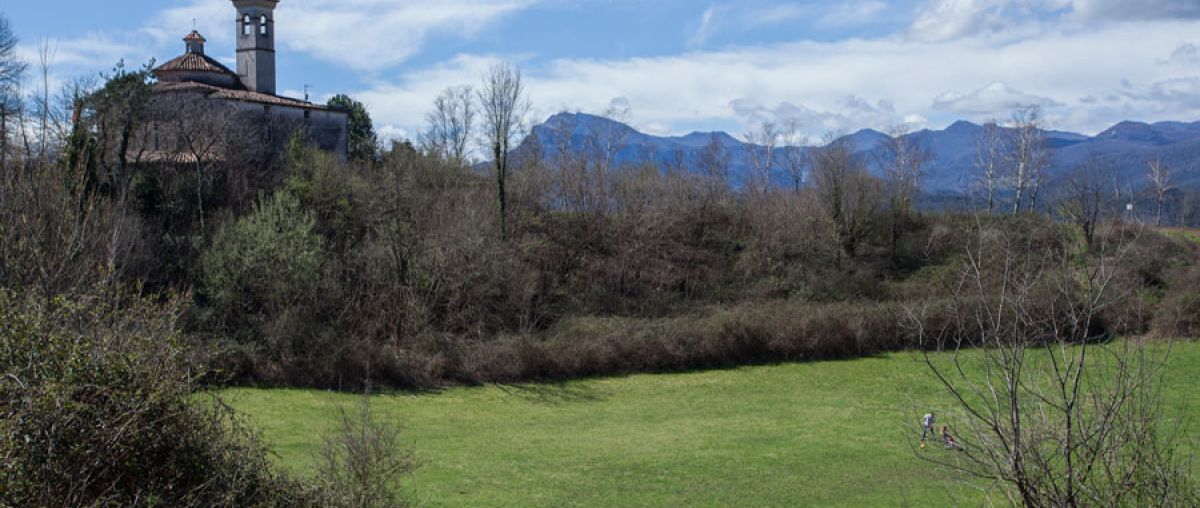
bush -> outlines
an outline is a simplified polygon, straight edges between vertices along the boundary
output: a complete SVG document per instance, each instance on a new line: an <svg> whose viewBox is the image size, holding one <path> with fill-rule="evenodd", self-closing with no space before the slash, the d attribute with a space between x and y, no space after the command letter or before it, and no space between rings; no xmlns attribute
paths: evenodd
<svg viewBox="0 0 1200 508"><path fill-rule="evenodd" d="M260 315L279 316L312 295L317 287L324 256L321 237L313 231L315 221L310 213L301 209L299 200L288 192L277 192L271 196L260 198L251 214L221 228L214 237L211 246L201 254L200 265L203 275L202 296L213 314L212 320L220 329L236 334L262 326Z"/></svg>
<svg viewBox="0 0 1200 508"><path fill-rule="evenodd" d="M1170 287L1166 295L1156 308L1152 326L1152 331L1160 337L1179 338L1200 338L1200 289L1200 267L1193 267L1188 270L1179 270L1177 276L1171 278Z"/></svg>
<svg viewBox="0 0 1200 508"><path fill-rule="evenodd" d="M401 440L402 427L397 423L385 421L373 415L368 395L364 394L356 411L350 412L344 407L339 408L340 417L339 428L327 437L317 459L319 467L319 478L325 482L349 505L358 508L397 508L410 505L398 493L398 481L409 474L416 468L415 458Z"/></svg>
<svg viewBox="0 0 1200 508"><path fill-rule="evenodd" d="M0 504L17 506L254 506L322 504L322 493L275 472L268 463L267 450L229 409L198 391L193 381L202 371L188 360L181 338L174 331L178 307L107 292L80 298L32 299L0 291L0 462L3 468Z"/></svg>

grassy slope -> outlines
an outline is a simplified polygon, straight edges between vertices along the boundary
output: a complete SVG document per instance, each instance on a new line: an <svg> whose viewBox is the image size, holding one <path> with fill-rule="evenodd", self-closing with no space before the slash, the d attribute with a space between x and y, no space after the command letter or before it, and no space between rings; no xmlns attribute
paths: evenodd
<svg viewBox="0 0 1200 508"><path fill-rule="evenodd" d="M984 494L913 456L909 434L924 409L946 407L945 399L914 353L851 361L754 367L731 370L579 381L556 385L458 388L435 394L375 396L375 411L407 422L408 435L425 465L411 482L415 497L430 506L722 506L875 506L980 504ZM337 403L353 403L355 397L314 391L239 389L224 393L235 407L249 414L278 452L281 462L301 471L311 468L310 456L331 424ZM1200 344L1181 344L1174 355L1167 404L1178 413L1191 395L1200 394L1200 381L1193 374L1200 365ZM932 446L921 453L947 453Z"/></svg>

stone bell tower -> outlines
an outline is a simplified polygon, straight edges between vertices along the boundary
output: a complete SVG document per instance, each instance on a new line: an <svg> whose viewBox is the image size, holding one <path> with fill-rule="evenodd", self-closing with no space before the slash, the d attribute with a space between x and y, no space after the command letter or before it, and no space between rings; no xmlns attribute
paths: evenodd
<svg viewBox="0 0 1200 508"><path fill-rule="evenodd" d="M276 94L276 72L274 12L279 0L232 0L237 10L237 73L243 85L249 90L269 94Z"/></svg>

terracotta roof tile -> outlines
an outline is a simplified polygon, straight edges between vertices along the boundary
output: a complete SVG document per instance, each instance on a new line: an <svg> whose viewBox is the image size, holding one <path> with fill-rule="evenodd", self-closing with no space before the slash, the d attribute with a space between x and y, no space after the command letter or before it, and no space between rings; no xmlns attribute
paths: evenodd
<svg viewBox="0 0 1200 508"><path fill-rule="evenodd" d="M232 71L217 61L204 55L195 53L186 53L154 69L155 73L175 71L210 72L225 74L234 75Z"/></svg>
<svg viewBox="0 0 1200 508"><path fill-rule="evenodd" d="M274 105L294 107L315 110L328 110L329 108L301 100L246 90L233 90L196 82L160 82L155 85L155 90L159 92L190 91L207 94L211 97Z"/></svg>

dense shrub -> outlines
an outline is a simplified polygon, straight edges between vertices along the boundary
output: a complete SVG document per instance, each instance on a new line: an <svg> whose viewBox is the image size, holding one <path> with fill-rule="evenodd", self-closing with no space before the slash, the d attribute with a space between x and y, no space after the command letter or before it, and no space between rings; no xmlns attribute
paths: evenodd
<svg viewBox="0 0 1200 508"><path fill-rule="evenodd" d="M29 299L0 290L0 463L0 504L15 506L297 506L337 501L276 472L269 466L266 449L230 410L197 391L194 381L201 367L190 362L175 328L176 308L106 291L80 298Z"/></svg>
<svg viewBox="0 0 1200 508"><path fill-rule="evenodd" d="M1169 289L1155 311L1152 329L1155 334L1162 337L1179 338L1183 337L1190 338L1200 337L1200 267L1194 266L1189 269L1175 270L1175 276L1170 278Z"/></svg>
<svg viewBox="0 0 1200 508"><path fill-rule="evenodd" d="M285 352L268 344L272 328L276 328L275 339L286 335L288 346L303 342L295 335L304 331L303 324L292 326L296 318L305 316L304 303L310 300L319 287L321 268L324 261L322 238L313 231L315 222L310 213L301 209L299 200L288 192L280 191L268 197L261 197L250 214L222 226L200 258L202 282L199 293L203 306L199 315L209 333L231 343L240 363L259 361L255 356L276 357ZM247 368L234 366L232 372L245 372Z"/></svg>

